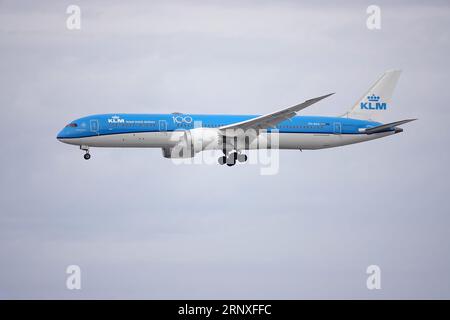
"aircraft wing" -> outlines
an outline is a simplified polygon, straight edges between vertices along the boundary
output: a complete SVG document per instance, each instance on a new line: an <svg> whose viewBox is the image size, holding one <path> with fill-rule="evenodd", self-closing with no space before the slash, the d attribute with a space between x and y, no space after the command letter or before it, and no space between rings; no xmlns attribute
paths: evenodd
<svg viewBox="0 0 450 320"><path fill-rule="evenodd" d="M326 95L311 99L305 101L305 102L276 112L260 116L247 120L219 127L220 130L235 129L241 129L245 130L250 129L256 129L254 130L262 129L273 128L279 123L296 115L296 111L297 112L317 102L334 94L335 93L331 93Z"/></svg>

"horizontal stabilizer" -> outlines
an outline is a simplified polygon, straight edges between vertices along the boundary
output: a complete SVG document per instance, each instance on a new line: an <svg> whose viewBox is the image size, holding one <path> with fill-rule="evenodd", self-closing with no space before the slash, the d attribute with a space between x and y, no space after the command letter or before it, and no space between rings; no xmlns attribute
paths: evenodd
<svg viewBox="0 0 450 320"><path fill-rule="evenodd" d="M405 119L407 120L403 120L382 125L370 128L365 129L364 132L365 133L367 134L371 134L383 132L393 130L396 128L394 127L413 121L418 119Z"/></svg>

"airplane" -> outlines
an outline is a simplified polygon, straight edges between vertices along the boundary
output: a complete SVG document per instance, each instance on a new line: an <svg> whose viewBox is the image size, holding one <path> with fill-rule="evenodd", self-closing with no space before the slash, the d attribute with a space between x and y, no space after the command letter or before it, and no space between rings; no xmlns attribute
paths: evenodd
<svg viewBox="0 0 450 320"><path fill-rule="evenodd" d="M402 132L399 126L418 119L408 119L384 124L375 120L391 109L390 101L401 72L400 70L391 70L385 72L354 105L347 113L336 117L322 116L308 116L296 115L302 110L332 95L333 93L307 100L302 103L266 115L231 115L189 114L176 112L169 114L102 114L83 117L70 122L58 133L57 138L61 142L78 146L85 152L84 159L88 160L92 157L89 152L91 147L132 147L161 148L164 158L190 158L205 150L221 150L224 154L218 158L218 164L232 166L239 162L246 162L248 158L244 151L255 149L268 149L313 150L336 147L378 139Z"/></svg>

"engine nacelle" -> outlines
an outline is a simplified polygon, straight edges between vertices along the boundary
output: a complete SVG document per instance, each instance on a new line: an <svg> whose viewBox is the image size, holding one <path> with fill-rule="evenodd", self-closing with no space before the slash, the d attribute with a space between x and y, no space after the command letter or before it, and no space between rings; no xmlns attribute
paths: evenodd
<svg viewBox="0 0 450 320"><path fill-rule="evenodd" d="M187 130L181 138L179 142L173 147L167 148L162 148L164 158L189 158L193 157L197 153L206 150L214 150L219 148L219 134L217 129L207 128L194 128L196 129Z"/></svg>

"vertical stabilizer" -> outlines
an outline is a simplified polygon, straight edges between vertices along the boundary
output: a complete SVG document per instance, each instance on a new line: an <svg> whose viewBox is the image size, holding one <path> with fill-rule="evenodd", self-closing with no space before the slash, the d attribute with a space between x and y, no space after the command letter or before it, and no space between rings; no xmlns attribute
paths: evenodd
<svg viewBox="0 0 450 320"><path fill-rule="evenodd" d="M378 120L382 114L388 113L391 108L391 101L392 95L402 70L391 70L385 72L356 103L349 112L344 115L350 118L369 120Z"/></svg>

